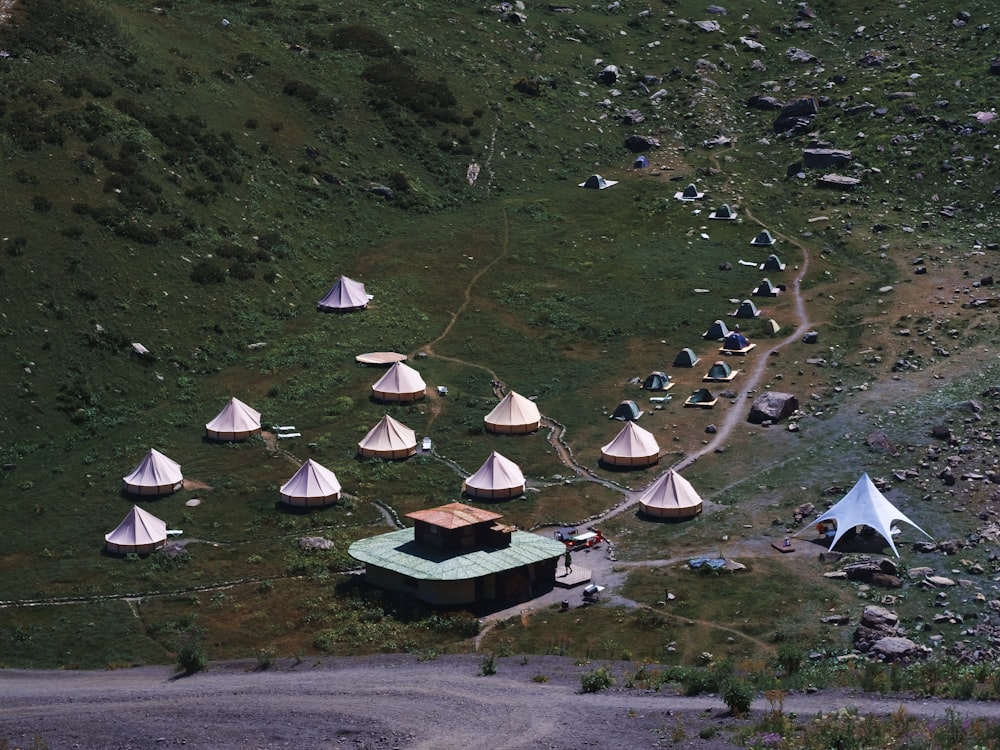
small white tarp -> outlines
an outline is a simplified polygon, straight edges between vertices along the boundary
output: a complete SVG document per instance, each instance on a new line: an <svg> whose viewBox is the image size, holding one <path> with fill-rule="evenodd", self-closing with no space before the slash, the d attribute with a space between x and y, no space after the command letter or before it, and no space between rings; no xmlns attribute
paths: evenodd
<svg viewBox="0 0 1000 750"><path fill-rule="evenodd" d="M863 473L861 477L851 490L836 504L809 525L814 526L826 521L836 521L836 531L829 549L833 549L846 532L858 526L868 526L885 540L895 556L900 557L892 538L892 525L899 521L909 524L926 536L932 539L930 535L889 502L874 484L867 474ZM798 536L804 529L794 535Z"/></svg>

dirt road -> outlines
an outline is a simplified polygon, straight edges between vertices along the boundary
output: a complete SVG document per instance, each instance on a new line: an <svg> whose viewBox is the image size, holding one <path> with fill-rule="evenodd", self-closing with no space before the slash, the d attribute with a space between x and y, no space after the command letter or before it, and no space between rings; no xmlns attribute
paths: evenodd
<svg viewBox="0 0 1000 750"><path fill-rule="evenodd" d="M0 671L0 738L23 748L39 737L52 749L83 748L95 750L181 746L218 750L262 748L406 748L442 750L476 747L566 750L611 745L623 748L666 746L715 750L735 748L731 732L752 720L731 718L718 696L691 697L622 688L624 674L636 665L616 664L617 687L600 693L582 694L580 676L599 664L576 665L571 659L550 656L498 658L496 675L480 676L481 656L450 656L421 662L409 654L280 664L266 671L254 671L254 662L214 665L205 672L176 680L169 668L153 667L97 672L39 672L12 670ZM861 713L887 714L899 709L900 700L824 692L786 697L783 710L805 717L854 705ZM913 715L943 717L952 705L964 717L995 716L999 710L992 704L907 701L904 708ZM768 711L770 705L763 698L754 703L754 712Z"/></svg>

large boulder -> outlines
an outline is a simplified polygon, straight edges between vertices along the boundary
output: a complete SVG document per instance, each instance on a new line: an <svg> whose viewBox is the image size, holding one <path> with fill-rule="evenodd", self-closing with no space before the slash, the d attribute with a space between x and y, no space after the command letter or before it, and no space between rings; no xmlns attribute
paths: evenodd
<svg viewBox="0 0 1000 750"><path fill-rule="evenodd" d="M790 131L797 132L803 132L809 128L813 119L819 112L819 100L814 97L802 97L786 104L781 110L773 125L773 132L778 133Z"/></svg>
<svg viewBox="0 0 1000 750"><path fill-rule="evenodd" d="M799 407L798 399L792 394L768 391L762 394L755 399L751 406L748 421L754 424L760 424L766 422L777 422L793 414Z"/></svg>
<svg viewBox="0 0 1000 750"><path fill-rule="evenodd" d="M651 150L660 146L659 140L653 137L634 134L628 136L625 142L626 148L635 153Z"/></svg>

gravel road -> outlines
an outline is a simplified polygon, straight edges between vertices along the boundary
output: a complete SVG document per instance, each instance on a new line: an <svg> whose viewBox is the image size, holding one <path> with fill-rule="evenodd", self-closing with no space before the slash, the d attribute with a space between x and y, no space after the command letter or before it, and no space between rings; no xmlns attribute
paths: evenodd
<svg viewBox="0 0 1000 750"><path fill-rule="evenodd" d="M487 745L492 749L533 748L564 750L612 745L622 748L668 747L722 750L736 747L731 732L752 719L734 720L717 696L690 697L621 688L590 694L581 693L580 676L597 665L578 665L571 659L552 656L498 658L496 675L480 676L481 656L465 655L418 661L413 655L388 655L278 664L267 671L256 671L253 662L214 664L205 672L178 679L168 667L146 667L114 671L72 672L9 670L0 671L0 740L22 748L38 737L52 750L79 748L99 750L182 746L215 750L265 748L463 749ZM881 698L826 691L808 695L789 695L783 709L805 717L847 706L864 713L888 714L900 708L900 698ZM992 704L906 700L905 709L913 715L943 717L950 706L966 717L998 717L1000 710ZM769 710L762 698L754 703L754 713ZM616 664L618 675L635 665Z"/></svg>

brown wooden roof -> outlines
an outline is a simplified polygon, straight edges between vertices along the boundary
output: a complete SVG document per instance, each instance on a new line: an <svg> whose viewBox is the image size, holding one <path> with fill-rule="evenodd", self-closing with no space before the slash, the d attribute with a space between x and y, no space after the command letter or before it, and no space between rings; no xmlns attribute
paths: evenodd
<svg viewBox="0 0 1000 750"><path fill-rule="evenodd" d="M461 503L455 502L434 508L416 511L406 514L407 518L425 522L438 527L453 529L499 519L503 515Z"/></svg>

